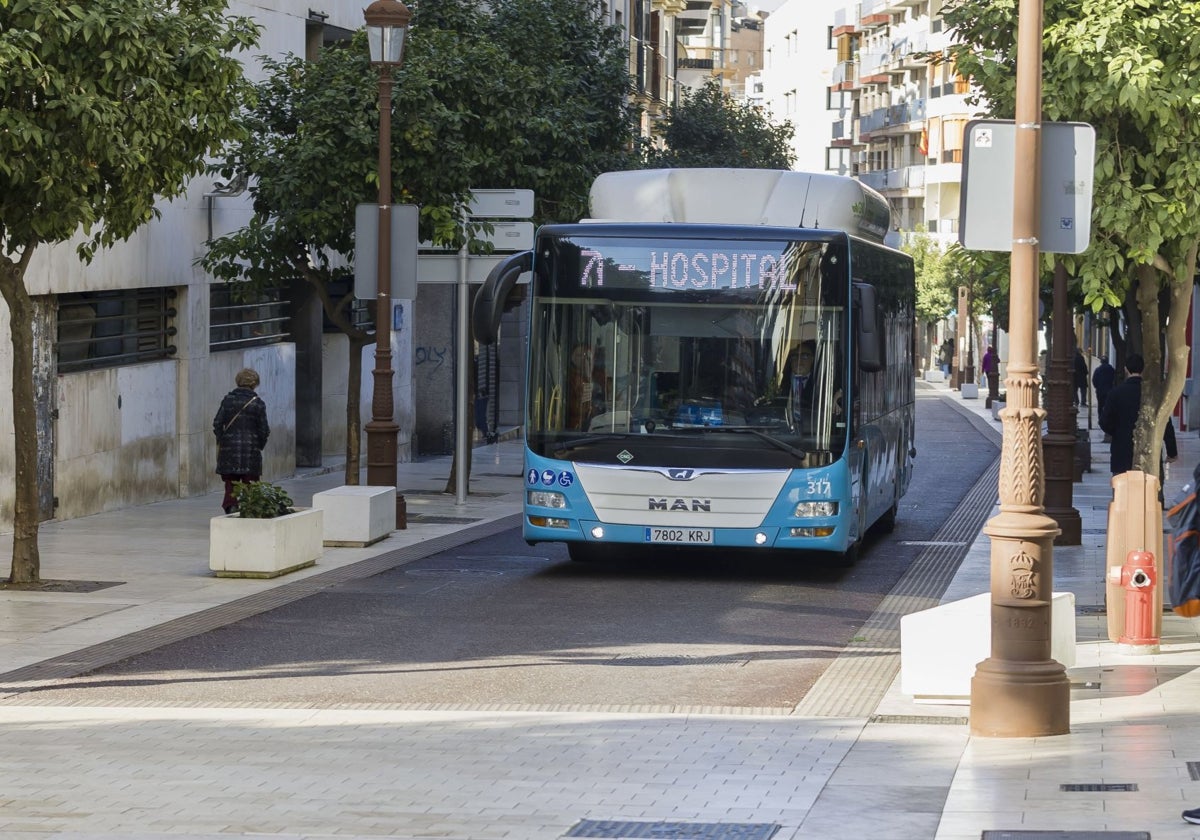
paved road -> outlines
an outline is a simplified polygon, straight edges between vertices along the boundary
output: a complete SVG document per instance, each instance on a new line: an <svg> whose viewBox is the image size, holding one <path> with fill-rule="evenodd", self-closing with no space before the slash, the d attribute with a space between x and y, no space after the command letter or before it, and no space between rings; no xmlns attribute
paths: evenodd
<svg viewBox="0 0 1200 840"><path fill-rule="evenodd" d="M902 503L895 533L872 540L857 567L847 571L821 568L819 556L781 563L728 555L572 564L560 545L527 546L514 531L324 591L289 605L43 690L41 702L92 705L297 705L316 708L352 705L487 707L713 707L790 712L845 645L855 639L868 617L995 457L996 447L945 401L918 400L919 453L913 486Z"/></svg>

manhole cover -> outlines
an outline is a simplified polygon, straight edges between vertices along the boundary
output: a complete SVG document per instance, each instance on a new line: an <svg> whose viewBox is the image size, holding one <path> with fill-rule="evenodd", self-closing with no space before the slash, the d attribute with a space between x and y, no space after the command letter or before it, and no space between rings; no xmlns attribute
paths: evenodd
<svg viewBox="0 0 1200 840"><path fill-rule="evenodd" d="M607 665L621 666L663 667L670 666L726 666L731 665L739 667L745 666L750 661L743 657L670 655L621 655L603 662Z"/></svg>
<svg viewBox="0 0 1200 840"><path fill-rule="evenodd" d="M582 820L566 833L564 837L637 839L648 838L652 840L770 840L780 828L779 824L733 823L630 822L624 821Z"/></svg>
<svg viewBox="0 0 1200 840"><path fill-rule="evenodd" d="M1079 784L1060 784L1060 790L1066 792L1134 792L1138 791L1138 785L1135 783L1083 783Z"/></svg>
<svg viewBox="0 0 1200 840"><path fill-rule="evenodd" d="M956 716L931 716L909 715L874 715L869 719L869 723L890 724L923 724L946 725L967 725L969 718Z"/></svg>

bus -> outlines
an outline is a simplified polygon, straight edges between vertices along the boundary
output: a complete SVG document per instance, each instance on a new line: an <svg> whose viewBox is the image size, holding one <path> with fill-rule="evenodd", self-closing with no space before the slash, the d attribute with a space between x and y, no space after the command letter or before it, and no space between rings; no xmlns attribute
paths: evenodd
<svg viewBox="0 0 1200 840"><path fill-rule="evenodd" d="M857 561L867 529L892 530L915 458L914 273L911 257L888 245L890 211L884 197L849 177L784 171L720 169L675 169L604 173L592 184L588 221L540 226L532 250L510 256L496 266L477 293L471 329L480 344L495 342L505 300L515 284L527 277L529 298L523 535L529 543L564 542L573 560L595 560L635 546L775 550L842 565Z"/></svg>

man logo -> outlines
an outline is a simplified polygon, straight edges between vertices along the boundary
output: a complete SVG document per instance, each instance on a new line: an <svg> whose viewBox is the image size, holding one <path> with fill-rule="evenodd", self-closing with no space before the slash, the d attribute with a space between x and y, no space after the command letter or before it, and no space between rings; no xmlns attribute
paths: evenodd
<svg viewBox="0 0 1200 840"><path fill-rule="evenodd" d="M668 469L667 474L669 479L675 481L687 481L692 479L695 474L694 470L688 469Z"/></svg>
<svg viewBox="0 0 1200 840"><path fill-rule="evenodd" d="M656 498L650 497L648 501L648 509L654 511L711 512L711 499L692 499L688 500L680 498L669 500L665 498Z"/></svg>

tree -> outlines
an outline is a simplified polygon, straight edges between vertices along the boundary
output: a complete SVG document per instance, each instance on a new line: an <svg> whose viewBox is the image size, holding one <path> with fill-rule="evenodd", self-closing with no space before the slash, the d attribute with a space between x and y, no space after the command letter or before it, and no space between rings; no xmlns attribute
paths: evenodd
<svg viewBox="0 0 1200 840"><path fill-rule="evenodd" d="M0 0L0 290L8 306L13 352L13 410L16 488L11 583L32 583L40 579L36 474L37 450L33 372L33 310L24 275L38 246L68 240L82 228L86 238L79 247L80 258L90 261L96 250L125 239L156 214L156 201L181 195L190 177L202 171L204 158L241 132L236 116L244 89L241 63L232 54L255 45L259 28L248 19L227 16L226 0L93 0L75 5L52 0Z"/></svg>
<svg viewBox="0 0 1200 840"><path fill-rule="evenodd" d="M628 63L620 30L604 22L601 5L593 0L504 0L486 8L472 0L449 0L415 7L403 65L395 73L392 164L398 202L420 205L421 238L456 248L466 240L474 251L481 224L463 225L470 188L515 187L534 189L537 221L575 220L586 214L588 189L596 174L610 168L627 168L636 118L628 103ZM354 206L377 200L378 82L361 33L345 45L325 49L312 63L294 56L266 62L267 78L257 86L257 102L245 116L252 131L216 167L225 177L248 176L255 214L247 227L212 242L200 264L219 279L245 281L249 290L299 277L313 287L331 321L348 337L351 345L347 403L346 484L359 483L361 349L374 335L353 326L346 317L353 291L334 297L331 283L345 276L354 256Z"/></svg>
<svg viewBox="0 0 1200 840"><path fill-rule="evenodd" d="M1089 307L1096 311L1119 306L1130 295L1138 302L1130 334L1139 335L1146 368L1141 412L1134 440L1134 468L1157 475L1160 443L1171 409L1181 395L1189 353L1185 332L1200 236L1200 215L1194 212L1200 167L1200 80L1193 71L1195 34L1200 27L1200 5L1183 0L1046 0L1044 8L1043 111L1046 120L1078 120L1093 124L1097 134L1092 246L1083 254L1061 256ZM955 0L944 12L945 20L962 43L951 48L951 59L982 89L997 116L1012 115L1015 89L1015 0Z"/></svg>
<svg viewBox="0 0 1200 840"><path fill-rule="evenodd" d="M791 122L772 124L767 113L754 106L738 102L723 90L719 78L709 78L699 90L685 92L681 100L670 107L662 122L659 137L664 147L648 144L643 147L643 168L712 167L790 169L796 161L789 144L795 132Z"/></svg>

